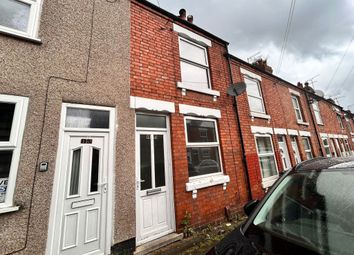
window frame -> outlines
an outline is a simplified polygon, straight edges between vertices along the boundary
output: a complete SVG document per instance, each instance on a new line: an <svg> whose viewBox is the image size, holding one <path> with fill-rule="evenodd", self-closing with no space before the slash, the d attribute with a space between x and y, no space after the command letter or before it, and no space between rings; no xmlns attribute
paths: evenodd
<svg viewBox="0 0 354 255"><path fill-rule="evenodd" d="M184 117L185 138L186 140L186 150L189 148L198 148L202 147L206 148L213 147L217 147L218 149L219 158L220 162L220 172L189 177L189 172L188 175L190 181L191 181L209 177L214 176L224 175L223 164L221 155L220 142L218 131L217 120L215 119L199 117L185 116ZM188 119L195 120L207 121L214 122L216 137L217 142L209 142L198 143L192 142L191 144L188 140L187 121Z"/></svg>
<svg viewBox="0 0 354 255"><path fill-rule="evenodd" d="M274 181L279 178L279 171L277 161L275 154L274 143L273 145L272 135L268 134L256 134L254 135L256 148L258 159L259 167L262 178L262 184L267 183L272 183L268 186L268 184L266 188L270 186L274 183L271 182ZM260 160L261 157L267 157L269 156L273 156L275 164L277 174L269 177L263 177L263 175ZM257 138L260 137L266 137L270 139L272 149L272 153L264 153L261 155L260 156L259 149L257 143Z"/></svg>
<svg viewBox="0 0 354 255"><path fill-rule="evenodd" d="M178 38L179 46L179 57L181 76L181 82L189 87L190 87L189 82L187 81L183 81L182 76L182 71L181 62L183 62L197 67L206 70L207 78L207 88L203 87L198 88L198 86L193 86L197 91L197 89L204 90L212 90L211 79L209 62L208 57L208 52L207 47L204 46L196 43L191 40L187 39L183 37L179 36ZM206 63L206 65L200 64L186 58L182 57L181 46L181 41L194 46L203 50Z"/></svg>
<svg viewBox="0 0 354 255"><path fill-rule="evenodd" d="M246 84L246 86L247 98L250 110L251 113L266 114L268 114L267 113L264 101L263 94L261 86L261 81L246 74L244 74L243 77L244 81ZM256 82L258 90L258 91L261 96L259 97L251 95L247 92L247 81L245 80L250 80ZM263 112L257 111L252 110L249 98L250 97L262 100L261 101L262 105L262 106L264 110Z"/></svg>
<svg viewBox="0 0 354 255"><path fill-rule="evenodd" d="M332 155L330 147L330 143L329 138L325 137L322 137L322 143L325 149L326 155L328 157L332 157ZM326 148L328 148L329 152L329 154L327 154ZM324 141L326 140L327 141L327 145L325 145Z"/></svg>
<svg viewBox="0 0 354 255"><path fill-rule="evenodd" d="M15 109L11 129L10 137L8 142L0 142L0 151L12 151L12 156L8 179L8 183L6 192L5 201L0 204L0 212L1 214L1 209L14 207L15 209L10 211L18 210L18 207L14 206L14 193L16 186L16 182L20 159L21 150L23 137L27 114L28 104L28 98L24 97L8 95L0 94L0 103L15 103Z"/></svg>
<svg viewBox="0 0 354 255"><path fill-rule="evenodd" d="M15 1L29 5L30 5L30 12L28 20L28 24L27 31L22 31L12 28L1 25L0 26L0 33L4 33L33 39L37 39L40 20L40 16L42 3L43 0L35 0L37 1L29 0L15 0Z"/></svg>
<svg viewBox="0 0 354 255"><path fill-rule="evenodd" d="M323 125L323 121L320 110L319 106L318 101L314 100L314 102L312 104L312 109L313 109L316 121L317 124L322 125ZM317 113L318 115L315 114Z"/></svg>
<svg viewBox="0 0 354 255"><path fill-rule="evenodd" d="M337 120L339 124L341 129L344 130L345 129L344 126L342 119L342 116L341 115L337 113L336 116L337 114Z"/></svg>
<svg viewBox="0 0 354 255"><path fill-rule="evenodd" d="M305 154L307 159L310 160L308 159L312 159L314 158L312 150L311 142L309 138L310 137L306 137L305 136L301 137L302 139L302 146L303 144ZM305 143L305 141L308 143L309 149L306 149L306 147L304 143ZM311 154L311 158L308 157L307 153L310 153Z"/></svg>
<svg viewBox="0 0 354 255"><path fill-rule="evenodd" d="M291 95L291 100L295 113L295 115L297 122L303 123L304 121L304 119L301 107L300 101L300 97L296 95L292 94ZM295 99L297 104L297 108L294 104L293 99ZM296 112L298 111L300 114L300 120L298 117Z"/></svg>

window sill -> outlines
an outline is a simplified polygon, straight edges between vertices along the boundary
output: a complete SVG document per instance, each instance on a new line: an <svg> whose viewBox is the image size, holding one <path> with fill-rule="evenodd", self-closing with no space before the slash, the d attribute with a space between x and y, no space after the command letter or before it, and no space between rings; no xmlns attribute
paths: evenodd
<svg viewBox="0 0 354 255"><path fill-rule="evenodd" d="M352 137L353 135L354 137L354 133L350 133Z"/></svg>
<svg viewBox="0 0 354 255"><path fill-rule="evenodd" d="M317 125L324 126L324 124L322 123L317 123Z"/></svg>
<svg viewBox="0 0 354 255"><path fill-rule="evenodd" d="M31 42L37 44L42 44L42 43L41 39L40 39L26 35L21 34L19 33L11 32L3 30L0 29L0 34L6 35L12 37L26 41Z"/></svg>
<svg viewBox="0 0 354 255"><path fill-rule="evenodd" d="M265 189L270 187L278 180L279 176L277 175L275 176L273 176L262 180L262 187Z"/></svg>
<svg viewBox="0 0 354 255"><path fill-rule="evenodd" d="M226 183L230 182L230 178L228 175L224 175L220 174L220 175L209 176L205 177L201 177L197 179L189 180L188 184L187 182L186 185L186 191L195 191L199 189L203 189L204 188L222 184L226 185Z"/></svg>
<svg viewBox="0 0 354 255"><path fill-rule="evenodd" d="M2 214L12 212L18 211L20 207L18 206L10 206L12 207L8 207L0 208L0 214Z"/></svg>
<svg viewBox="0 0 354 255"><path fill-rule="evenodd" d="M307 122L297 121L297 124L307 126L309 126L309 123Z"/></svg>
<svg viewBox="0 0 354 255"><path fill-rule="evenodd" d="M270 120L271 118L271 116L266 114L254 112L251 112L250 115L251 117L256 118L260 118Z"/></svg>
<svg viewBox="0 0 354 255"><path fill-rule="evenodd" d="M185 84L182 83L184 82L177 82L177 88L185 89L186 90L190 90L192 91L201 93L211 95L217 97L221 96L220 95L220 92L215 90L209 89L200 88L196 88L192 86Z"/></svg>

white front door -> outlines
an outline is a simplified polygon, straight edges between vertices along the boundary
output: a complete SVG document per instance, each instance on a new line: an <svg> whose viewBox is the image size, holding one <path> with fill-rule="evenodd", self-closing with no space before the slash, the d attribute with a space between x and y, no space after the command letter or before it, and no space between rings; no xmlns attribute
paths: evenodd
<svg viewBox="0 0 354 255"><path fill-rule="evenodd" d="M137 131L136 136L137 179L137 245L159 238L174 231L174 211L172 189L172 178L170 152L171 148L167 132L155 131Z"/></svg>
<svg viewBox="0 0 354 255"><path fill-rule="evenodd" d="M296 139L296 137L294 136L291 137L291 142L292 146L295 159L296 163L297 164L301 162L301 159L299 151L298 146Z"/></svg>
<svg viewBox="0 0 354 255"><path fill-rule="evenodd" d="M75 255L88 254L92 255L105 253L106 231L107 215L106 217L107 198L108 140L108 134L64 132L64 141L63 141L59 185L60 185L60 191L57 203L57 211L55 217L53 254L66 254Z"/></svg>
<svg viewBox="0 0 354 255"><path fill-rule="evenodd" d="M278 136L278 140L279 148L282 160L282 162L284 170L290 169L291 167L291 163L288 151L286 140L285 136Z"/></svg>

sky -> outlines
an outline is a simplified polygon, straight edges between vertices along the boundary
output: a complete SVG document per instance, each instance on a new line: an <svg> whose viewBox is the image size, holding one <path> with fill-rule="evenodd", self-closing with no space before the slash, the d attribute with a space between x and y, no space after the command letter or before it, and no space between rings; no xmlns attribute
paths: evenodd
<svg viewBox="0 0 354 255"><path fill-rule="evenodd" d="M278 66L292 0L159 0L151 0L149 1L176 15L181 8L185 8L188 14L194 15L194 24L218 36L230 43L229 48L230 53L246 61L253 56L266 58L269 65L274 69L274 74L292 83L310 81L316 90L321 90L325 93L325 97L333 97L341 106L354 112L354 0L295 0L294 12L281 67L278 72Z"/></svg>

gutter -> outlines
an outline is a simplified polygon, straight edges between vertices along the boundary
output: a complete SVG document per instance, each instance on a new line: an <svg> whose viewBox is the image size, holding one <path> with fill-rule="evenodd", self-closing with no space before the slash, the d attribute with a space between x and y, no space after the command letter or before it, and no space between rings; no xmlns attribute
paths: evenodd
<svg viewBox="0 0 354 255"><path fill-rule="evenodd" d="M250 179L249 174L247 163L246 161L245 146L243 137L242 132L241 122L240 121L238 109L237 97L235 96L233 96L234 100L235 111L237 116L236 118L239 129L239 133L241 142L242 158L243 165L244 165L246 180L248 188L248 194L249 200L252 200L252 196ZM231 84L233 84L234 83L232 74L231 61L230 54L228 54L228 48L226 47L227 52L225 55L226 59L227 58L228 63L229 77L230 75Z"/></svg>

